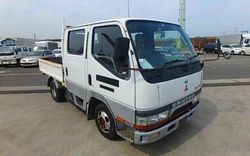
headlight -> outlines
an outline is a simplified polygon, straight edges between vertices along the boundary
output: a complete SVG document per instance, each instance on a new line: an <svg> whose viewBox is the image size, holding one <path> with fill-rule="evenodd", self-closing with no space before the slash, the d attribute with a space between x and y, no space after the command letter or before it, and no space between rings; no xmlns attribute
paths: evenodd
<svg viewBox="0 0 250 156"><path fill-rule="evenodd" d="M27 62L35 62L35 60L30 60Z"/></svg>
<svg viewBox="0 0 250 156"><path fill-rule="evenodd" d="M147 124L147 117L137 117L136 119L136 123L139 125L146 126Z"/></svg>
<svg viewBox="0 0 250 156"><path fill-rule="evenodd" d="M169 110L165 111L155 115L146 117L138 117L137 115L136 120L136 125L141 126L145 126L152 125L167 119L169 116Z"/></svg>
<svg viewBox="0 0 250 156"><path fill-rule="evenodd" d="M167 119L169 114L169 110L166 111L159 114L159 120L161 121Z"/></svg>
<svg viewBox="0 0 250 156"><path fill-rule="evenodd" d="M156 115L148 117L148 123L147 121L148 125L154 124L158 122L159 122L159 115Z"/></svg>
<svg viewBox="0 0 250 156"><path fill-rule="evenodd" d="M193 104L198 104L199 102L199 95L198 95L194 97L192 101Z"/></svg>

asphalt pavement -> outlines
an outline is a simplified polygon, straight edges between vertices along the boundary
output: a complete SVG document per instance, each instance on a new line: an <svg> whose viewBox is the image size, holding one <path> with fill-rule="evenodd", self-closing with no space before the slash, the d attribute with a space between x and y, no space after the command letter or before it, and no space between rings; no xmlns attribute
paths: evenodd
<svg viewBox="0 0 250 156"><path fill-rule="evenodd" d="M217 156L226 155L232 156L239 155L250 155L250 137L249 133L250 129L248 122L250 111L249 99L250 95L250 87L245 85L250 85L250 56L233 56L232 60L228 61L222 58L218 61L206 63L204 69L204 86L201 98L201 106L189 121L177 130L161 140L153 144L142 146L136 146L122 139L115 141L108 140L101 136L96 128L94 121L87 121L85 114L70 103L57 103L53 101L46 85L47 77L41 74L38 68L9 67L9 68L0 67L0 156L52 155L94 155L148 155L152 156L169 155L187 155L198 156L202 155L207 156L213 155ZM202 60L217 56L213 55L201 55ZM223 87L214 87L216 86L225 86ZM231 85L237 85L232 87Z"/></svg>
<svg viewBox="0 0 250 156"><path fill-rule="evenodd" d="M206 62L204 68L204 80L232 79L237 79L250 78L250 56L232 55L232 56L231 60L227 60L222 57L218 61ZM216 55L200 55L201 60L203 60L211 58L216 58Z"/></svg>
<svg viewBox="0 0 250 156"><path fill-rule="evenodd" d="M249 122L250 114L249 96L250 90L250 86L243 86L233 87L229 86L227 87L220 87L204 88L201 97L201 104L199 108L187 123L161 140L155 143L143 146L136 146L122 139L115 141L111 141L103 137L97 129L93 120L88 121L84 113L68 102L62 103L55 103L49 93L29 94L16 94L12 95L4 94L0 94L0 156L7 156L80 156L87 155L96 156L153 156L246 156L250 156L250 126Z"/></svg>
<svg viewBox="0 0 250 156"><path fill-rule="evenodd" d="M228 84L233 85L229 82L239 82L241 83L234 83L238 85L242 84L244 85L250 83L250 56L245 56L233 55L231 60L226 60L222 58L218 61L206 62L204 68L204 77L203 77L205 85L212 86L216 84L217 87L219 84L228 85ZM11 87L34 86L46 86L47 76L42 75L37 67L25 67L27 68L13 66L8 68L0 67L0 87ZM211 55L200 55L201 61L209 58L215 58L217 55ZM229 79L226 84L221 83ZM240 82L242 81L245 83Z"/></svg>

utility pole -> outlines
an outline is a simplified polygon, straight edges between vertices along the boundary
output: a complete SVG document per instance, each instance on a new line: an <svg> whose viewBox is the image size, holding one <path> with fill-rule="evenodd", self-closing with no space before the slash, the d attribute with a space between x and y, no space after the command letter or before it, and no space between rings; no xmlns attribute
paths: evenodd
<svg viewBox="0 0 250 156"><path fill-rule="evenodd" d="M36 40L36 34L34 32L34 40Z"/></svg>
<svg viewBox="0 0 250 156"><path fill-rule="evenodd" d="M127 0L128 12L128 17L130 17L130 0Z"/></svg>
<svg viewBox="0 0 250 156"><path fill-rule="evenodd" d="M234 33L236 34L238 30L238 28L236 26L234 29Z"/></svg>
<svg viewBox="0 0 250 156"><path fill-rule="evenodd" d="M186 22L186 0L179 0L179 17L178 21L179 23L183 28L185 31L186 24L185 26Z"/></svg>

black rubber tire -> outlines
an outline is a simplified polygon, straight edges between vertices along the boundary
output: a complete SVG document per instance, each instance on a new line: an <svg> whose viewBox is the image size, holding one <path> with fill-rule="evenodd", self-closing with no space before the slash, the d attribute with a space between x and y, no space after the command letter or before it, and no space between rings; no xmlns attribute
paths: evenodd
<svg viewBox="0 0 250 156"><path fill-rule="evenodd" d="M16 62L17 62L17 66L20 66L20 60L22 59L17 59Z"/></svg>
<svg viewBox="0 0 250 156"><path fill-rule="evenodd" d="M65 100L65 92L63 88L62 87L58 87L57 89L55 82L52 80L50 83L50 89L51 95L56 102L64 102Z"/></svg>
<svg viewBox="0 0 250 156"><path fill-rule="evenodd" d="M245 52L243 51L240 53L243 57L245 54Z"/></svg>
<svg viewBox="0 0 250 156"><path fill-rule="evenodd" d="M106 138L111 140L115 140L119 137L118 136L116 132L115 123L112 115L105 105L103 104L98 104L95 109L94 116L96 124L96 125L100 133ZM108 116L110 123L110 131L107 133L103 132L103 131L100 126L99 127L97 116L98 118L98 114L100 111L104 111Z"/></svg>

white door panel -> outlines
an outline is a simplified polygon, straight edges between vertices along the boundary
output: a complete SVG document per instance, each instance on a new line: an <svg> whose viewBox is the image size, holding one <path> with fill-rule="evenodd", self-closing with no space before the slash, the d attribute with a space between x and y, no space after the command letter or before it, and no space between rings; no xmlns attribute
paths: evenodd
<svg viewBox="0 0 250 156"><path fill-rule="evenodd" d="M75 95L83 100L83 104L81 105L82 109L86 109L85 101L86 95L86 79L87 75L86 66L85 52L86 48L87 34L88 29L89 28L85 27L84 28L80 28L76 30L71 30L67 31L65 37L65 41L68 40L68 41L64 43L68 43L69 44L64 44L64 56L63 58L65 78L67 87L68 90Z"/></svg>
<svg viewBox="0 0 250 156"><path fill-rule="evenodd" d="M125 79L117 76L117 72L113 69L106 66L98 60L95 55L99 53L94 54L94 48L89 43L88 60L88 73L91 77L92 83L93 84L88 86L88 89L101 95L115 102L125 106L134 108L135 98L135 90L134 75L132 70ZM109 26L115 26L119 27L119 23L114 22L109 24L105 26L102 24L98 27L98 25L92 28L91 32L89 36L90 40L94 41L94 44L99 44L100 45L92 45L102 50L95 50L104 54L97 57L104 58L110 57L106 60L108 65L113 67L113 51L111 45L107 45L110 40L114 40L115 36L113 30L115 29L112 29L103 33L98 34L105 34L105 36L100 35L96 38L94 32L94 28L105 28ZM122 29L120 29L121 33L121 36L126 36ZM129 56L129 61L130 67L132 67L131 62L131 56ZM100 42L107 42L106 45L98 43ZM93 50L93 55L92 53Z"/></svg>

